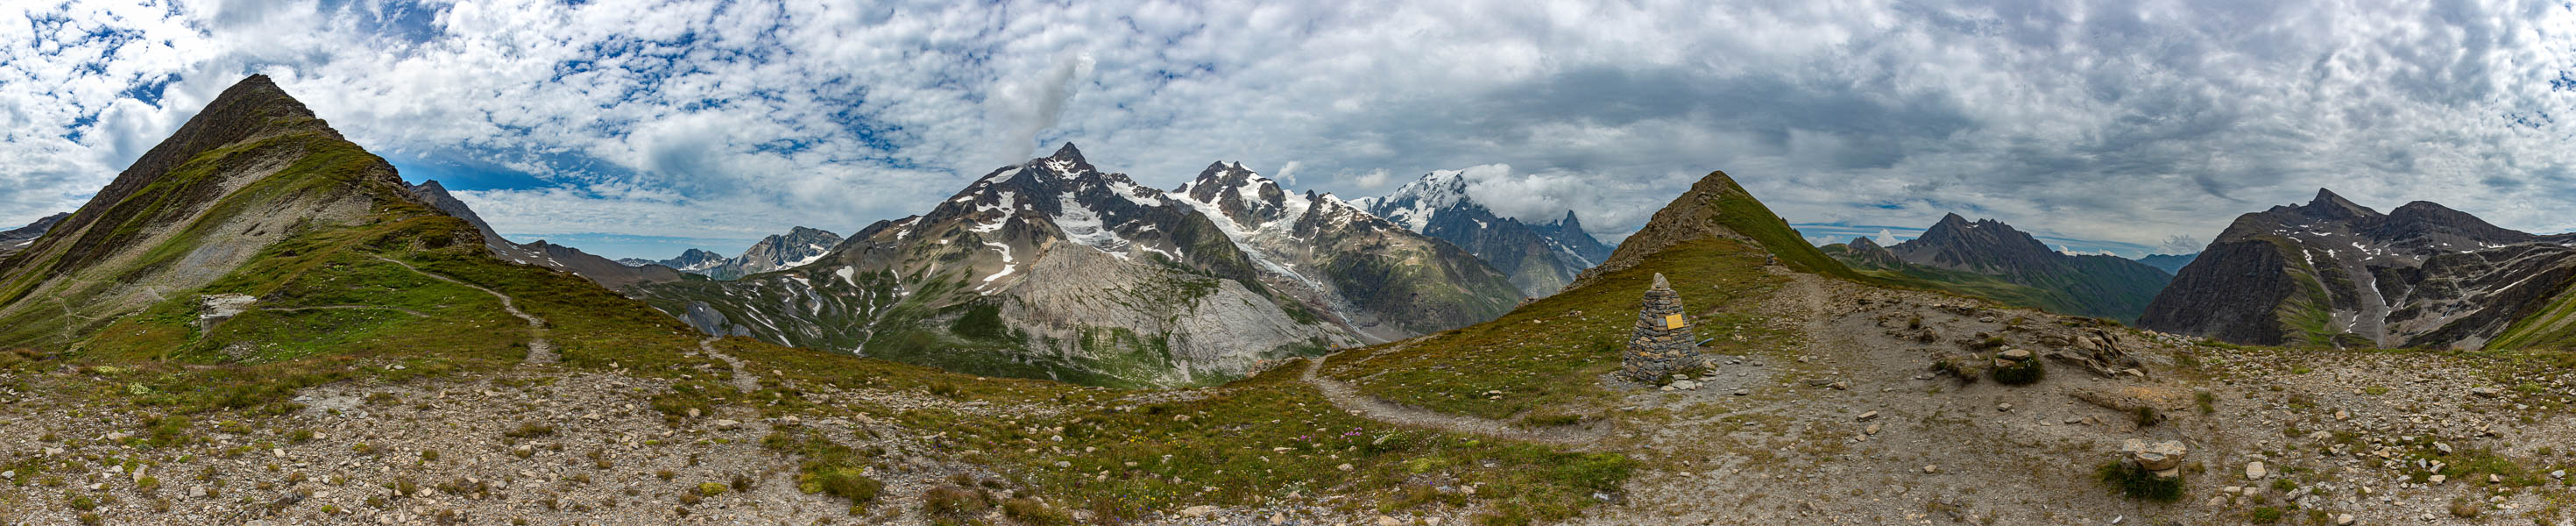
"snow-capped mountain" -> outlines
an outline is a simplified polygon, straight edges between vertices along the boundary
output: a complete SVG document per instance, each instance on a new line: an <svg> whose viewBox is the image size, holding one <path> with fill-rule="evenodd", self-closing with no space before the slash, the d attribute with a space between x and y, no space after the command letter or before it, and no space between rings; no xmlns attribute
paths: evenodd
<svg viewBox="0 0 2576 526"><path fill-rule="evenodd" d="M1457 245L1511 277L1512 282L1531 297L1551 295L1570 282L1583 270L1601 263L1612 250L1584 231L1571 209L1558 221L1542 224L1528 224L1514 218L1498 216L1469 196L1464 170L1433 171L1385 196L1352 201L1354 205L1411 230Z"/></svg>
<svg viewBox="0 0 2576 526"><path fill-rule="evenodd" d="M2534 235L2493 226L2473 216L2428 202L2411 202L2383 214L2322 189L2310 203L2242 215L2178 274L2147 308L2141 327L2251 344L2301 343L2345 347L2431 347L2474 348L2564 345L2571 337L2567 313L2576 302L2571 286L2576 277L2576 234Z"/></svg>
<svg viewBox="0 0 2576 526"><path fill-rule="evenodd" d="M682 272L705 275L717 268L730 263L730 259L714 252L692 248L686 250L678 257L651 263L670 267Z"/></svg>
<svg viewBox="0 0 2576 526"><path fill-rule="evenodd" d="M1287 192L1275 182L1234 162L1208 165L1194 180L1173 190L1171 197L1207 216L1265 271L1265 280L1274 287L1323 299L1332 312L1362 332L1386 340L1462 326L1500 314L1523 296L1504 275L1454 245L1410 231L1328 194ZM1400 266L1428 274L1385 272Z"/></svg>
<svg viewBox="0 0 2576 526"><path fill-rule="evenodd" d="M828 231L799 226L792 228L788 234L768 236L755 243L738 256L727 258L713 252L693 248L686 250L678 257L651 263L673 268L681 272L704 275L717 280L730 280L757 273L786 269L811 263L820 259L844 239L838 235Z"/></svg>
<svg viewBox="0 0 2576 526"><path fill-rule="evenodd" d="M1294 232L1301 217L1329 218L1351 208L1319 195L1297 200L1306 208L1291 217L1286 192L1268 184L1273 199L1193 198L1138 184L1124 174L1099 171L1070 143L1052 155L995 170L918 216L874 223L811 264L737 280L659 284L640 291L645 300L712 333L745 335L796 346L850 352L988 375L1054 378L1106 385L1178 385L1231 379L1269 360L1314 353L1386 334L1418 334L1423 323L1391 324L1364 294L1333 294L1374 280L1397 288L1419 286L1383 277L1444 275L1414 266L1430 260L1403 251L1419 242L1346 247L1349 251L1388 250L1375 258L1357 254L1326 258L1272 251L1262 243L1272 229ZM1501 313L1518 297L1447 305L1462 294L1428 295L1420 304L1425 313L1456 313L1453 328ZM1333 226L1335 219L1305 222L1309 231ZM1343 223L1367 216L1342 214ZM1454 290L1484 290L1441 283Z"/></svg>

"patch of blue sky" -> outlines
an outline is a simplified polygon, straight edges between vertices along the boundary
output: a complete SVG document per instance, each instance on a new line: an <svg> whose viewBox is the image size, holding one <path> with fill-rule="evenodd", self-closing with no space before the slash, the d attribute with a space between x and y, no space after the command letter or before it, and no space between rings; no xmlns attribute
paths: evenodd
<svg viewBox="0 0 2576 526"><path fill-rule="evenodd" d="M566 153L520 153L518 161L495 161L491 155L475 155L464 150L443 149L426 152L396 151L382 154L408 183L416 184L434 179L452 191L483 190L522 190L559 186L563 179L596 179L625 173L623 169L582 156ZM552 172L548 174L531 173L526 167L541 167Z"/></svg>
<svg viewBox="0 0 2576 526"><path fill-rule="evenodd" d="M729 257L736 256L760 240L756 238L704 238L592 233L551 233L547 234L504 234L513 241L523 243L541 240L556 244L575 247L589 253L611 259L636 258L656 261L676 257L686 250L693 248L709 251Z"/></svg>

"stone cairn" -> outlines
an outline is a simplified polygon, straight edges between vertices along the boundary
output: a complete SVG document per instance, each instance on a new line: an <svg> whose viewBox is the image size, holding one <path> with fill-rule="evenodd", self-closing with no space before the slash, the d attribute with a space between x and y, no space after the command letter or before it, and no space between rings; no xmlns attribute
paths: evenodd
<svg viewBox="0 0 2576 526"><path fill-rule="evenodd" d="M2150 473L2158 479L2171 481L2178 478L2182 475L2179 470L2182 461L2187 453L2186 447L2179 441L2166 441L2150 443L2140 439L2133 438L2125 440L2121 449L2123 463Z"/></svg>
<svg viewBox="0 0 2576 526"><path fill-rule="evenodd" d="M1659 273L1654 276L1653 285L1644 295L1640 314L1631 339L1624 353L1621 373L1626 379L1647 384L1659 383L1681 369L1697 365L1702 362L1681 301L1664 276Z"/></svg>

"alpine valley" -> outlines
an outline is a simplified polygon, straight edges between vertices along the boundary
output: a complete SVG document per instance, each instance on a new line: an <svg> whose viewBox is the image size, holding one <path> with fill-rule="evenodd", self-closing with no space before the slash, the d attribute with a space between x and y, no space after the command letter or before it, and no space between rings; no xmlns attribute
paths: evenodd
<svg viewBox="0 0 2576 526"><path fill-rule="evenodd" d="M1852 268L1888 281L1995 300L2001 303L2071 315L2097 317L2132 323L2172 277L2164 271L2129 259L2105 255L2071 255L2052 250L2038 240L1997 220L1970 221L1951 213L1915 238L1884 247L1865 237L1823 247L1824 251Z"/></svg>

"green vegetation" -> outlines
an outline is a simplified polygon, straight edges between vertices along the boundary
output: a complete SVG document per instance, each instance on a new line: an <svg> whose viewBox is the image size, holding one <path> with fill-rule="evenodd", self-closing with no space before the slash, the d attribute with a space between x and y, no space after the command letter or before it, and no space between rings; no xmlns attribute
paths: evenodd
<svg viewBox="0 0 2576 526"><path fill-rule="evenodd" d="M2039 382L2045 378L2046 370L2042 360L2034 359L2013 362L2005 360L1999 362L2011 362L2007 365L2000 364L1989 371L1995 382L2006 385L2027 385Z"/></svg>
<svg viewBox="0 0 2576 526"><path fill-rule="evenodd" d="M2184 482L2182 478L2164 479L2143 468L2123 462L2114 461L2104 464L2097 469L2096 479L2116 493L2132 498L2160 502L2176 502L2183 496Z"/></svg>
<svg viewBox="0 0 2576 526"><path fill-rule="evenodd" d="M1861 281L1862 276L1819 250L1757 199L1722 172L1712 172L1693 188L1693 193L1711 197L1710 207L1718 214L1710 220L1737 233L1754 239L1763 253L1774 254L1783 265L1797 271Z"/></svg>
<svg viewBox="0 0 2576 526"><path fill-rule="evenodd" d="M1533 301L1493 321L1443 333L1431 338L1346 352L1328 363L1322 374L1353 383L1361 392L1400 403L1439 411L1507 420L1528 411L1547 409L1582 413L1606 404L1611 394L1593 382L1569 382L1567 378L1592 378L1615 369L1636 316L1637 302L1656 272L1664 273L1693 314L1697 337L1712 340L1705 351L1721 354L1745 355L1789 346L1792 335L1768 328L1760 317L1741 313L1787 280L1761 270L1766 253L1737 241L1708 238L1680 243L1644 259L1637 266L1599 276L1590 284Z"/></svg>
<svg viewBox="0 0 2576 526"><path fill-rule="evenodd" d="M1045 383L978 385L985 390L961 395L1025 400L1032 397L1065 407L1090 408L1044 418L975 417L935 411L907 411L896 415L910 427L955 438L955 448L982 452L982 460L1005 468L1056 502L1081 503L1094 512L1124 518L1196 504L1247 505L1323 490L1362 495L1394 490L1415 477L1438 476L1481 488L1473 497L1514 518L1508 523L1565 518L1594 503L1593 492L1617 492L1635 463L1622 455L1566 453L1541 446L1387 426L1334 409L1313 387L1295 379L1302 367L1292 364L1233 384L1202 399L1149 404L1111 403L1120 393L1056 387Z"/></svg>
<svg viewBox="0 0 2576 526"><path fill-rule="evenodd" d="M864 511L866 506L874 501L884 489L883 483L866 475L867 467L875 455L871 452L853 449L827 439L806 435L806 430L781 430L763 440L764 447L783 453L797 455L803 459L797 475L798 490L809 494L818 493L846 499L850 504L850 513L855 515Z"/></svg>

